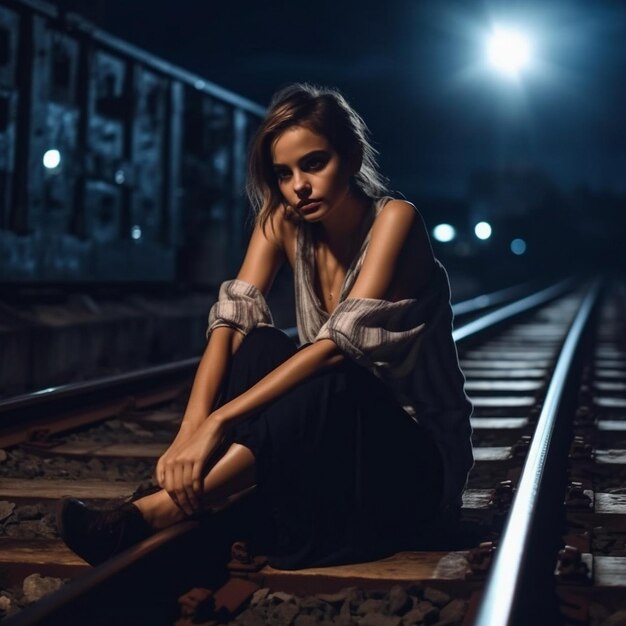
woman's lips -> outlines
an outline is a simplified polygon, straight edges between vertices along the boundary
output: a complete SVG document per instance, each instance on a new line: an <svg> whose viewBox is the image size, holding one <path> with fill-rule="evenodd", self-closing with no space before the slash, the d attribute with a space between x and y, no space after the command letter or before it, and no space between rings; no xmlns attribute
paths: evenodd
<svg viewBox="0 0 626 626"><path fill-rule="evenodd" d="M314 201L303 205L299 207L299 210L306 213L306 212L310 212L315 210L320 206L321 202L322 201Z"/></svg>

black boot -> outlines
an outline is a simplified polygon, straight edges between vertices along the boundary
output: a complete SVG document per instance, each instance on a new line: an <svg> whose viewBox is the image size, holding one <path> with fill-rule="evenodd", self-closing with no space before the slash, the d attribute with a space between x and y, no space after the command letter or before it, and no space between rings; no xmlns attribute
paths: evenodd
<svg viewBox="0 0 626 626"><path fill-rule="evenodd" d="M137 507L131 503L125 503L113 510L101 510L92 508L76 498L64 498L58 502L56 514L57 529L61 537L68 547L91 565L97 565L137 543L151 536L155 531L145 520Z"/></svg>

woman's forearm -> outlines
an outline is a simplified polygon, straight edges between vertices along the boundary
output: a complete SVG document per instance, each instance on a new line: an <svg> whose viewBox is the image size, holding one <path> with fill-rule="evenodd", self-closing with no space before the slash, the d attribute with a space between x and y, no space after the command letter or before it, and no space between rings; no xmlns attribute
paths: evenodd
<svg viewBox="0 0 626 626"><path fill-rule="evenodd" d="M304 380L325 369L341 362L345 358L334 342L328 339L324 339L316 342L300 350L295 354L268 374L252 387L234 399L218 408L211 415L211 419L218 421L225 427L253 413L285 393Z"/></svg>
<svg viewBox="0 0 626 626"><path fill-rule="evenodd" d="M181 426L183 430L189 428L195 430L208 416L217 401L231 357L243 339L243 335L232 328L224 326L216 328L212 331L206 348L197 369L192 388Z"/></svg>

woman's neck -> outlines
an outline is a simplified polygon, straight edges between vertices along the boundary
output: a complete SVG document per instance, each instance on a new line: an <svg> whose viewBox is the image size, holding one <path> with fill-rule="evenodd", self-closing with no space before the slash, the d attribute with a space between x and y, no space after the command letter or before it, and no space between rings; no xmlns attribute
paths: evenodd
<svg viewBox="0 0 626 626"><path fill-rule="evenodd" d="M313 232L316 241L324 244L330 249L339 254L344 251L347 245L352 245L362 223L371 206L372 201L367 196L357 196L350 194L342 205L338 207L322 221L313 224Z"/></svg>

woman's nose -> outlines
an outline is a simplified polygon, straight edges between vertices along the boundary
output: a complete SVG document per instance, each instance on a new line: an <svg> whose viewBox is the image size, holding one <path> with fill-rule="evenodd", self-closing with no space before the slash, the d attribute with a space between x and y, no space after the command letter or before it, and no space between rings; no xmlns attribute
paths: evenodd
<svg viewBox="0 0 626 626"><path fill-rule="evenodd" d="M299 196L310 192L310 184L306 176L301 173L295 173L293 180L294 190Z"/></svg>

